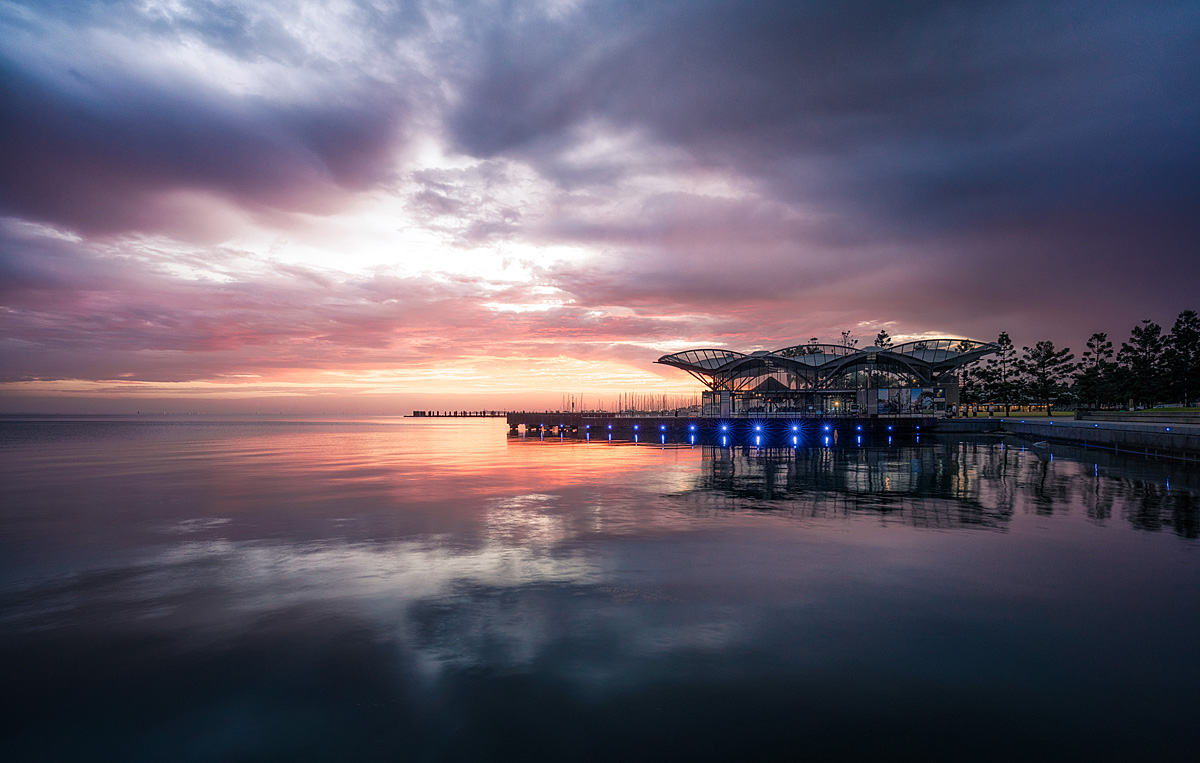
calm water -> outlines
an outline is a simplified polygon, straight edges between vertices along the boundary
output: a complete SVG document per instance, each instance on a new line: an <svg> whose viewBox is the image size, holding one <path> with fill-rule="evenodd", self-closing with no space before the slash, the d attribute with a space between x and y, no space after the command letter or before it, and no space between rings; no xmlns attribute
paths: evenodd
<svg viewBox="0 0 1200 763"><path fill-rule="evenodd" d="M591 445L508 438L502 421L376 419L359 421L24 420L0 419L0 758L7 760L515 760L742 759L863 756L974 759L1192 759L1200 742L1195 719L1200 707L1200 477L1177 464L981 437L860 448L769 451Z"/></svg>

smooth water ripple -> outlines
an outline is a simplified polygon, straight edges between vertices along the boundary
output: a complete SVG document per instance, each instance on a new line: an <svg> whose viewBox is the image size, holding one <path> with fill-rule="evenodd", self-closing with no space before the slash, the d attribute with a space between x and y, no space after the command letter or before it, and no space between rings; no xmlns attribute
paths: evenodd
<svg viewBox="0 0 1200 763"><path fill-rule="evenodd" d="M0 661L4 692L3 760L553 760L919 757L930 759L1176 759L1194 755L1200 656L1196 655L1200 476L1186 465L982 436L853 448L640 447L509 437L502 421L382 419L343 420L0 419Z"/></svg>

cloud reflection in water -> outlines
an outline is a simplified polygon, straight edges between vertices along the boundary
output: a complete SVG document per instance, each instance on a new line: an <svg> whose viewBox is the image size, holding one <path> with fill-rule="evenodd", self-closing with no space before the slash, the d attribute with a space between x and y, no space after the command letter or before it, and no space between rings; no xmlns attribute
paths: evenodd
<svg viewBox="0 0 1200 763"><path fill-rule="evenodd" d="M16 731L0 743L11 760L36 747L63 758L79 757L81 738L129 759L156 759L191 749L197 759L319 757L473 759L521 756L613 758L670 741L692 757L772 756L789 749L799 733L816 752L932 749L947 754L979 738L1032 740L1044 750L1124 748L1153 730L1166 751L1182 738L1163 731L1155 710L1165 698L1189 708L1200 669L1186 643L1200 617L1186 602L1200 579L1187 529L1191 492L1158 483L1157 467L1056 458L1053 463L985 439L908 448L775 454L506 441L500 426L397 422L171 428L125 424L109 432L16 438L3 459L4 543L0 644L5 684L24 688L3 706ZM1093 698L1120 695L1126 724L1097 726Z"/></svg>

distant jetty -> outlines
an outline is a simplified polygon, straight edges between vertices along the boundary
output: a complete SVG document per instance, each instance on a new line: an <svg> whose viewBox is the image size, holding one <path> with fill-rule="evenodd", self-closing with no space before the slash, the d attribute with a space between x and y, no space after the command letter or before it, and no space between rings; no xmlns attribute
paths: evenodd
<svg viewBox="0 0 1200 763"><path fill-rule="evenodd" d="M506 411L489 410L475 411L443 411L421 410L414 410L409 417L420 418L502 418L508 415Z"/></svg>

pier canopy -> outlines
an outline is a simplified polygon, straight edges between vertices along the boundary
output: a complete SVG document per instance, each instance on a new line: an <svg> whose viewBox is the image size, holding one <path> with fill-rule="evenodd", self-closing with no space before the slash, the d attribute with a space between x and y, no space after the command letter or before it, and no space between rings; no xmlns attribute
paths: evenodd
<svg viewBox="0 0 1200 763"><path fill-rule="evenodd" d="M832 410L877 410L883 412L906 407L895 404L901 390L918 390L913 399L930 399L941 407L958 401L956 370L997 350L997 344L959 338L938 338L913 341L886 347L855 348L842 345L814 343L791 346L772 351L741 352L724 349L700 348L662 356L656 362L685 370L708 388L705 403L718 401L708 395L722 394L720 410Z"/></svg>
<svg viewBox="0 0 1200 763"><path fill-rule="evenodd" d="M909 386L935 385L964 365L996 351L998 345L968 339L941 338L914 341L884 348L876 347L858 348L818 343L790 346L777 350L746 353L720 349L695 349L663 356L655 362L683 369L713 390L735 391L765 389L817 390L828 389L858 389L867 386ZM866 375L879 384L869 385Z"/></svg>

